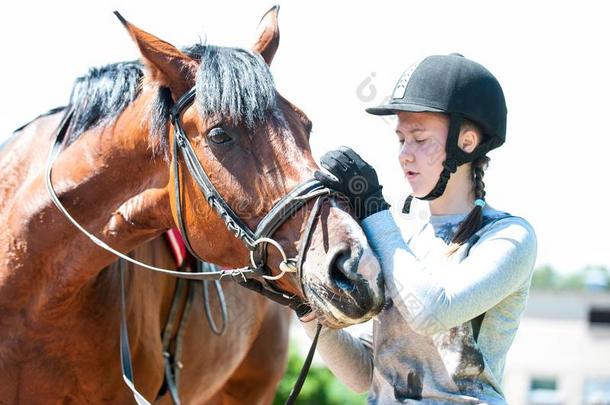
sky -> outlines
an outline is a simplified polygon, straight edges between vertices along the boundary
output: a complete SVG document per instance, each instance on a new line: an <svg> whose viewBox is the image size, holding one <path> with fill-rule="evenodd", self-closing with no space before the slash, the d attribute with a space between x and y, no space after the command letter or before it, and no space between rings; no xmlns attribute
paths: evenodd
<svg viewBox="0 0 610 405"><path fill-rule="evenodd" d="M351 146L376 168L387 196L397 211L409 190L397 161L398 146L393 120L367 115L363 108L381 103L392 91L395 81L410 64L428 55L457 52L486 66L498 78L504 90L509 111L507 141L500 149L490 152L491 164L485 175L487 201L493 207L524 217L534 226L538 240L537 266L550 265L564 274L591 265L610 265L609 249L606 178L609 147L608 98L610 94L610 59L608 55L610 28L602 2L588 1L493 2L489 1L387 1L368 2L276 1L75 1L12 1L3 5L0 21L2 96L0 100L0 140L10 136L13 130L41 113L67 102L73 81L91 67L138 57L137 49L112 12L118 9L127 20L178 47L205 40L211 44L249 48L255 43L258 21L273 4L281 4L279 19L281 44L271 67L279 92L304 110L313 122L311 145L315 158L340 145Z"/></svg>

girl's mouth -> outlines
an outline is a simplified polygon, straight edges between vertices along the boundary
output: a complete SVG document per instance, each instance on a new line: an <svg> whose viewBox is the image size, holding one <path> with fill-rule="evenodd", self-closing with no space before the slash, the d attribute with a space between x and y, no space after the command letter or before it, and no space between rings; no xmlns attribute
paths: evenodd
<svg viewBox="0 0 610 405"><path fill-rule="evenodd" d="M419 173L417 172L411 171L407 171L406 174L407 179L411 180L412 179L416 177Z"/></svg>

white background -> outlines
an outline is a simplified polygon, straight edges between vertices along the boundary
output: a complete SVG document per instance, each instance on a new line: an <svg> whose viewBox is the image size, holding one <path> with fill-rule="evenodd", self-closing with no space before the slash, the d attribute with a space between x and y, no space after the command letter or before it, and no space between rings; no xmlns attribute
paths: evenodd
<svg viewBox="0 0 610 405"><path fill-rule="evenodd" d="M429 54L458 52L485 65L500 80L506 95L509 112L507 144L490 154L491 165L485 177L488 202L495 207L527 218L536 229L539 243L538 265L549 264L563 272L575 271L588 264L610 265L606 193L609 156L609 131L610 63L608 59L610 24L602 2L584 1L555 2L421 1L363 2L280 1L281 44L272 67L278 90L307 113L315 125L311 144L315 157L340 144L350 145L376 167L394 207L398 209L409 190L402 178L396 159L397 145L392 122L366 114L363 108L381 102L392 90L396 79L409 64ZM180 47L207 38L209 44L249 47L254 43L257 23L272 1L72 1L5 1L0 17L1 62L0 139L7 137L12 130L48 109L66 103L74 79L90 67L138 57L135 46L111 11L118 9L130 22Z"/></svg>

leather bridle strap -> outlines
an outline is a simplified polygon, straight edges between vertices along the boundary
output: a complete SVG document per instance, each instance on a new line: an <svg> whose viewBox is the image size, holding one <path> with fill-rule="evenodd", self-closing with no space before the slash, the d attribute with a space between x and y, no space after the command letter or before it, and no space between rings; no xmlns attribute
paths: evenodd
<svg viewBox="0 0 610 405"><path fill-rule="evenodd" d="M206 279L202 281L203 304L206 317L211 330L215 335L220 336L224 334L228 323L228 315L225 298L220 281L216 280L213 281L216 294L220 308L222 325L219 327L216 323L212 315L209 294L209 283ZM197 264L197 268L199 272L204 272L213 271L216 266L210 263L196 260Z"/></svg>
<svg viewBox="0 0 610 405"><path fill-rule="evenodd" d="M123 378L126 384L133 394L134 398L138 405L151 405L138 391L135 386L131 357L127 325L125 287L125 274L124 261L119 260L120 286L120 312L121 316L120 323L120 355Z"/></svg>
<svg viewBox="0 0 610 405"><path fill-rule="evenodd" d="M255 236L249 228L224 200L213 185L198 159L196 154L185 133L180 122L180 113L192 103L197 88L193 87L176 102L172 109L171 117L174 129L174 143L173 160L176 207L179 225L187 248L193 256L200 260L204 261L193 249L185 229L182 212L179 156L182 156L188 171L199 187L208 203L224 221L227 228L251 250L254 249Z"/></svg>
<svg viewBox="0 0 610 405"><path fill-rule="evenodd" d="M310 200L315 199L314 207L310 213L308 218L315 218L317 210L315 207L320 205L323 201L334 192L324 187L315 179L304 182L298 186L277 202L265 217L258 223L255 233L255 237L259 240L271 237L282 224L305 206ZM252 256L255 257L254 262L264 264L267 245L263 244L260 249L255 250ZM306 226L301 236L300 246L307 246L313 226ZM299 277L301 273L300 265L303 263L298 260L298 256L293 261L291 258L290 264ZM305 243L302 242L306 239Z"/></svg>
<svg viewBox="0 0 610 405"><path fill-rule="evenodd" d="M301 290L305 293L305 289L303 284L302 273L302 268L305 257L306 251L309 245L310 240L313 233L313 228L316 222L317 217L320 210L323 202L323 198L319 198L315 203L313 207L307 220L298 250L296 268L297 266L297 278L300 283Z"/></svg>
<svg viewBox="0 0 610 405"><path fill-rule="evenodd" d="M278 290L270 283L264 285L257 280L249 279L238 283L243 286L252 290L282 305L288 306L295 311L299 319L311 312L311 307L306 303L302 301L296 296L289 296ZM325 199L328 198L328 194L318 197L313 206L306 221L298 248L298 252L296 260L297 278L300 284L301 290L305 293L302 277L302 267L306 250L308 246L319 211Z"/></svg>
<svg viewBox="0 0 610 405"><path fill-rule="evenodd" d="M255 233L255 238L267 237L271 236L286 220L294 215L310 201L317 198L326 196L332 193L332 191L324 187L316 179L311 179L301 184L287 194L275 204L272 208L258 224Z"/></svg>
<svg viewBox="0 0 610 405"><path fill-rule="evenodd" d="M175 135L174 169L176 174L175 177L175 195L177 200L176 209L181 212L180 179L178 157L180 151L191 177L195 180L208 203L218 214L223 220L227 228L234 233L236 237L246 244L249 250L253 249L255 239L254 235L247 226L226 203L213 186L198 160L190 142L181 134L181 130L176 130ZM185 244L193 256L201 260L192 247L186 232L183 215L179 212L178 217L181 232L184 236Z"/></svg>
<svg viewBox="0 0 610 405"><path fill-rule="evenodd" d="M316 332L307 356L297 379L284 405L293 405L295 402L300 392L305 381L313 359L322 327L321 323L317 323Z"/></svg>
<svg viewBox="0 0 610 405"><path fill-rule="evenodd" d="M179 357L176 350L173 356L171 352L172 334L174 330L175 324L179 315L179 308L182 303L183 298L186 293L188 302L191 298L191 286L189 281L182 279L178 279L175 288L174 295L166 323L162 335L162 341L164 364L165 384L174 404L179 405L180 403L177 379L176 376L178 368ZM186 307L179 323L179 329L185 321L188 312ZM189 302L185 305L189 307Z"/></svg>

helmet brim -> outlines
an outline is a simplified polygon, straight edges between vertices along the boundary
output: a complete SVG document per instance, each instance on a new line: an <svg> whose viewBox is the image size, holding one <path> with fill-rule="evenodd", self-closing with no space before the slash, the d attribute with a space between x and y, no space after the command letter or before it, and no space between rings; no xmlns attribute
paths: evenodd
<svg viewBox="0 0 610 405"><path fill-rule="evenodd" d="M375 115L391 115L396 114L399 112L439 112L443 113L446 112L445 110L438 108L427 106L410 103L398 103L389 103L385 104L375 107L366 108L366 112Z"/></svg>

